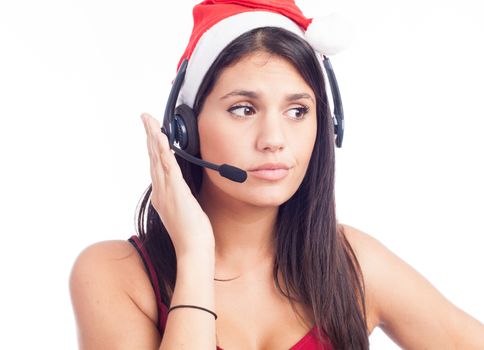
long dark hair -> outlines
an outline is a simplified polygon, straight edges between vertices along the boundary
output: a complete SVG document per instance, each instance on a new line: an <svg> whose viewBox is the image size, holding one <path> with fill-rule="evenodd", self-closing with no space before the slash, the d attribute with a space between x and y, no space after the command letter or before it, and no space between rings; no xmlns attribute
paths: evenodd
<svg viewBox="0 0 484 350"><path fill-rule="evenodd" d="M279 207L275 238L276 251L273 278L278 290L287 297L294 309L294 301L310 307L314 316L318 339L323 343L326 335L334 349L369 349L363 279L360 267L352 249L336 219L334 188L335 165L333 123L331 118L321 65L310 45L296 35L281 28L265 27L249 31L232 41L219 55L206 74L200 87L193 108L196 114L201 110L206 97L211 91L223 69L237 62L246 55L260 51L284 58L291 62L315 93L317 108L317 136L307 172L300 186L293 196ZM137 233L153 262L159 279L163 302L168 306L175 286L176 274L176 255L170 237L150 201L151 184L143 195L137 214ZM199 192L203 178L202 168L176 157L185 179L195 197ZM282 290L278 275L278 271L284 280L286 291Z"/></svg>

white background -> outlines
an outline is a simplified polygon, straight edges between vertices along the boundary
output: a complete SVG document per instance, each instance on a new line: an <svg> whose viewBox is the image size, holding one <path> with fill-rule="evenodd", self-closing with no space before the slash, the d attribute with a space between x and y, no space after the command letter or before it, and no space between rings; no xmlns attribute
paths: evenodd
<svg viewBox="0 0 484 350"><path fill-rule="evenodd" d="M163 1L49 0L45 1L1 1L0 6L0 206L2 242L0 257L0 349L39 348L76 349L76 332L68 290L68 277L74 259L85 246L101 240L126 239L134 232L134 214L137 203L150 181L144 129L139 115L147 110L160 120L178 60L187 42L192 26L191 9L194 1L169 2L170 10ZM338 10L353 22L356 34L352 47L331 60L339 81L346 114L347 127L343 149L337 151L337 206L340 220L373 235L432 282L449 300L478 319L484 322L484 305L482 200L484 196L482 157L484 124L482 99L484 75L483 23L480 0L441 1L421 0L394 1L372 0L304 1L299 4L308 17L314 17ZM381 331L376 330L370 338L373 349L398 349Z"/></svg>

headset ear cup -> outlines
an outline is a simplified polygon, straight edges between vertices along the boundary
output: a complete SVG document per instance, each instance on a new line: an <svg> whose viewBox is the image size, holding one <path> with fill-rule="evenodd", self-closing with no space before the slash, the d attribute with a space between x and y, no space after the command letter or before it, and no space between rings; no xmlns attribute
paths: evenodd
<svg viewBox="0 0 484 350"><path fill-rule="evenodd" d="M196 156L199 152L199 143L198 130L197 119L192 109L186 104L183 104L175 108L175 119L174 117L175 125L174 129L175 131L175 139L179 144L181 149L194 156Z"/></svg>

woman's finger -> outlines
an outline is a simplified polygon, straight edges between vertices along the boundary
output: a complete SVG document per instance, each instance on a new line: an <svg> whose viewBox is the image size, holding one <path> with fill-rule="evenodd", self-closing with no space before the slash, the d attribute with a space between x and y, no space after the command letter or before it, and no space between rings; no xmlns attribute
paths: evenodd
<svg viewBox="0 0 484 350"><path fill-rule="evenodd" d="M170 150L166 136L162 133L160 127L160 123L156 119L152 117L148 114L143 114L146 119L149 130L152 142L152 149L155 156L155 160L160 162L163 168L164 173L169 176L172 171L177 168L173 165L177 164L175 159Z"/></svg>
<svg viewBox="0 0 484 350"><path fill-rule="evenodd" d="M164 189L165 185L164 176L161 164L160 163L159 156L157 156L154 144L154 140L152 135L152 131L148 121L150 116L147 114L142 114L141 117L145 130L147 138L147 145L150 161L150 173L152 181L152 193L159 193L160 189Z"/></svg>
<svg viewBox="0 0 484 350"><path fill-rule="evenodd" d="M172 186L177 189L181 189L185 184L180 168L172 151L169 146L167 136L161 132L160 123L148 114L144 113L142 116L146 122L149 130L151 141L152 151L154 155L153 159L155 172L159 177L163 177L163 184Z"/></svg>

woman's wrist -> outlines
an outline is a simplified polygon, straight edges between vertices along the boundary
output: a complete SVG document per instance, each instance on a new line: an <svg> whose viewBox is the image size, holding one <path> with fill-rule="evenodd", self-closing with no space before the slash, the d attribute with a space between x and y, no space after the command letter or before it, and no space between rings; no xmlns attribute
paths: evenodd
<svg viewBox="0 0 484 350"><path fill-rule="evenodd" d="M215 262L215 248L210 248L204 247L202 248L186 250L177 255L177 270L180 270L184 272L188 272L192 270L198 273L203 275L204 272L210 273L214 276Z"/></svg>

